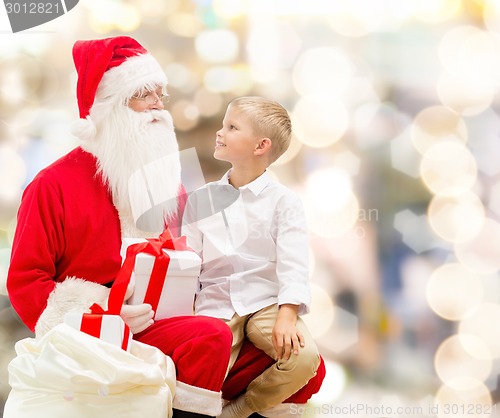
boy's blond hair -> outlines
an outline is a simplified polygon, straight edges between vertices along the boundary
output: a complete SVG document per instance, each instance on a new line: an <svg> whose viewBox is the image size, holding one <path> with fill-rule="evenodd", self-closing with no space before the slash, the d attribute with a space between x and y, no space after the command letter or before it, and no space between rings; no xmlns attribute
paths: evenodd
<svg viewBox="0 0 500 418"><path fill-rule="evenodd" d="M237 98L231 101L229 105L245 114L249 119L253 126L255 132L258 136L270 138L272 144L270 154L270 164L277 160L288 148L290 144L292 133L292 127L289 115L285 108L277 102L258 96L246 96Z"/></svg>

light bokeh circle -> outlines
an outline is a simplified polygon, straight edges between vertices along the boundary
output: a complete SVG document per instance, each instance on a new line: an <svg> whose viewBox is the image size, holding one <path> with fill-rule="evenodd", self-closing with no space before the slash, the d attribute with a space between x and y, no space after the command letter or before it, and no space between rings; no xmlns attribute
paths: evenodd
<svg viewBox="0 0 500 418"><path fill-rule="evenodd" d="M413 144L418 151L423 154L434 144L438 141L443 140L455 140L459 142L466 143L468 135L467 127L462 117L444 106L431 106L418 113L414 119L410 129L410 132Z"/></svg>
<svg viewBox="0 0 500 418"><path fill-rule="evenodd" d="M339 141L346 131L349 125L349 115L345 105L339 100L332 96L307 96L299 100L296 104L292 112L292 116L296 123L294 127L297 138L306 145L316 148L323 148L331 145Z"/></svg>
<svg viewBox="0 0 500 418"><path fill-rule="evenodd" d="M433 197L428 207L428 217L429 223L434 232L443 239L449 242L461 242L469 240L479 233L485 220L486 215L485 210L480 198L474 193L467 191L460 195L451 197L438 195Z"/></svg>
<svg viewBox="0 0 500 418"><path fill-rule="evenodd" d="M458 378L447 384L442 385L438 390L435 397L435 403L437 407L437 418L460 418L483 417L488 417L487 411L492 411L492 398L488 387L483 383L475 379L469 378Z"/></svg>
<svg viewBox="0 0 500 418"><path fill-rule="evenodd" d="M310 313L304 316L303 318L309 330L314 338L319 338L328 332L332 326L334 321L335 313L333 300L324 289L315 283L311 283L311 308Z"/></svg>
<svg viewBox="0 0 500 418"><path fill-rule="evenodd" d="M354 227L358 218L359 212L359 204L357 198L353 192L350 177L344 170L333 168L327 169L319 169L309 175L306 181L306 191L304 204L308 220L309 229L314 233L323 237L333 237L340 236L346 233Z"/></svg>
<svg viewBox="0 0 500 418"><path fill-rule="evenodd" d="M323 47L309 49L301 55L294 66L293 75L294 86L299 93L303 96L319 94L334 95L339 95L345 91L348 87L353 74L353 67L345 53L339 48Z"/></svg>
<svg viewBox="0 0 500 418"><path fill-rule="evenodd" d="M494 360L500 357L500 338L498 337L500 334L500 305L490 302L486 302L472 309L460 322L458 328L458 333L461 335L470 335L475 336L484 342L489 351L490 355Z"/></svg>
<svg viewBox="0 0 500 418"><path fill-rule="evenodd" d="M492 361L488 349L483 341L476 336L472 335L453 335L442 342L435 353L434 362L436 373L443 383L452 388L459 390L463 387L455 384L464 378L477 380L482 382L486 380L492 369ZM462 342L465 339L469 339L468 346L474 346L478 352L476 356L465 348Z"/></svg>
<svg viewBox="0 0 500 418"><path fill-rule="evenodd" d="M490 218L486 218L483 223L478 233L471 237L466 237L469 239L461 239L460 234L454 244L455 255L460 262L469 269L479 274L492 274L500 269L500 223Z"/></svg>
<svg viewBox="0 0 500 418"><path fill-rule="evenodd" d="M472 188L476 181L477 177L477 164L474 157L467 147L462 144L455 141L441 141L428 148L422 158L420 166L420 172L422 179L431 192L438 195L449 196L457 196Z"/></svg>
<svg viewBox="0 0 500 418"><path fill-rule="evenodd" d="M440 266L432 273L428 281L426 289L427 300L432 310L441 317L448 320L459 320L465 317L471 309L480 305L483 301L483 286L480 277L469 270L459 263L452 263Z"/></svg>

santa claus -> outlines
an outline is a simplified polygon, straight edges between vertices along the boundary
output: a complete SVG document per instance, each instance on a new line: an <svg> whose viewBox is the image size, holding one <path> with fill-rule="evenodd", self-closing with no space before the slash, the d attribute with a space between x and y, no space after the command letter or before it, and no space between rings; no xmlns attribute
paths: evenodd
<svg viewBox="0 0 500 418"><path fill-rule="evenodd" d="M168 158L169 165L159 164L148 170L147 185L160 187L171 196L151 213L161 216L148 224L161 226L156 232L138 230L134 221L134 201L143 197L142 183L130 181L135 174L149 164L177 151L177 143L170 114L164 108L166 77L159 63L134 39L127 37L117 37L100 40L80 41L73 46L73 57L78 74L77 97L81 119L74 132L83 140L81 145L40 172L26 189L20 206L7 283L11 303L25 324L40 337L62 321L67 310L84 311L95 302L106 303L108 290L121 266L120 248L122 236L156 236L166 224L177 225L183 205L183 189L180 182L180 167L178 158ZM220 412L222 384L226 373L231 336L226 326L219 321L202 317L177 317L154 322L150 304L124 305L120 315L129 326L136 339L156 346L173 359L178 374L174 400L174 417L184 417L199 413L203 416L215 416Z"/></svg>
<svg viewBox="0 0 500 418"><path fill-rule="evenodd" d="M94 303L105 304L111 286L121 266L120 250L122 237L155 237L168 225L174 232L179 224L185 202L185 193L180 180L180 164L176 154L178 147L170 114L164 108L167 80L159 63L134 39L123 36L98 40L77 41L73 49L73 57L78 75L77 94L80 118L73 132L82 140L81 145L40 172L25 190L19 210L7 282L7 287L12 305L24 323L40 338L61 322L68 311L84 312ZM129 325L135 340L158 348L172 359L176 367L176 384L172 415L176 418L214 416L220 414L222 385L226 376L231 344L231 332L225 323L217 319L205 317L177 317L154 321L151 305L124 305L119 316ZM255 348L246 351L240 379L232 374L233 388L242 387L254 377L249 370L250 365L257 365L259 373L273 361ZM167 198L153 202L149 192L154 189L161 189ZM320 386L312 384L308 392L302 391L302 399L308 399Z"/></svg>

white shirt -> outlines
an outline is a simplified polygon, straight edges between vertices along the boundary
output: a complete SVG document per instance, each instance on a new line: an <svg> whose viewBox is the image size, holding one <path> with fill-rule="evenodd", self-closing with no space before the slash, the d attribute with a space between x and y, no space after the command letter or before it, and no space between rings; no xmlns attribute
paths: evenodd
<svg viewBox="0 0 500 418"><path fill-rule="evenodd" d="M241 316L253 313L272 304L299 304L299 315L308 313L311 298L308 280L308 237L304 211L300 199L289 189L273 180L267 172L238 190L229 184L229 170L220 181L209 183L190 195L186 205L182 232L187 238L188 245L202 257L202 267L200 275L200 288L196 298L195 307L196 314L226 319L231 319L235 312Z"/></svg>

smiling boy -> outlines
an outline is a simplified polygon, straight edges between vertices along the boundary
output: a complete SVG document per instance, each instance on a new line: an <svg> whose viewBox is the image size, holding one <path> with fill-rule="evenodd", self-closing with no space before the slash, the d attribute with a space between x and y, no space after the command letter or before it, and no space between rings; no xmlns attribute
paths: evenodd
<svg viewBox="0 0 500 418"><path fill-rule="evenodd" d="M302 387L315 375L320 359L316 345L300 316L308 312L310 301L310 290L308 282L308 239L304 211L299 198L290 190L272 179L266 168L288 149L291 138L291 122L287 112L279 103L260 97L243 97L233 100L228 106L221 129L216 134L214 158L231 163L231 169L217 182L203 186L209 189L215 186L232 188L239 194L234 203L220 212L200 220L199 212L204 203L198 200L196 193L190 196L185 210L183 232L187 236L189 245L202 257L203 262L200 277L200 289L195 302L196 314L217 317L227 322L233 333L230 368L234 363L245 337L277 361L249 385L245 394L225 406L220 417L249 417L253 412L269 411Z"/></svg>

